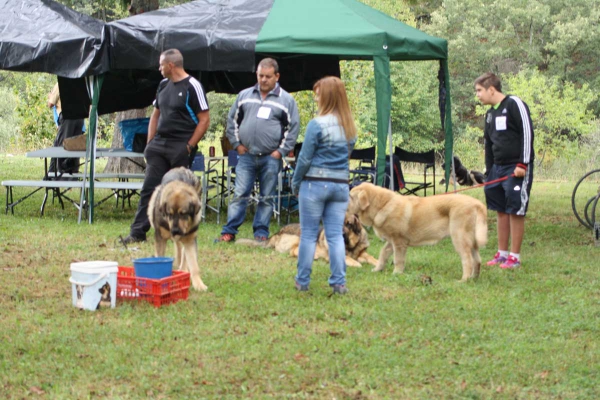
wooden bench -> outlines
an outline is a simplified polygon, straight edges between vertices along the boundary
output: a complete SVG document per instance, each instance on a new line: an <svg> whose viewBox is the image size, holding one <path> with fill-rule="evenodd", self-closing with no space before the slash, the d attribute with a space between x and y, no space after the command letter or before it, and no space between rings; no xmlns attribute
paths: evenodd
<svg viewBox="0 0 600 400"><path fill-rule="evenodd" d="M40 209L42 217L43 215L45 206L50 192L59 199L62 208L64 209L63 198L69 201L79 209L80 203L66 196L66 192L72 189L83 189L83 181L45 180L8 180L2 182L2 186L6 186L6 204L5 213L8 214L9 209L14 215L14 207L40 190L45 190L45 195ZM143 182L103 181L98 182L94 182L94 189L104 189L113 190L112 194L94 204L99 205L114 196L117 198L117 206L119 199L122 199L124 205L125 200L129 200L134 195L142 188ZM31 187L36 188L32 192L15 201L13 195L13 187ZM91 183L85 182L85 190L89 189Z"/></svg>

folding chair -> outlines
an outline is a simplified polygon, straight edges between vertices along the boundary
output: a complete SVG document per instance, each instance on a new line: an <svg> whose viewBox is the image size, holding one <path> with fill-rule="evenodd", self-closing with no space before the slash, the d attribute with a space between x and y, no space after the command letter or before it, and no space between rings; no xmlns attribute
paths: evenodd
<svg viewBox="0 0 600 400"><path fill-rule="evenodd" d="M206 170L204 155L200 153L195 155L195 157L190 168L193 171L202 173L201 178L201 186L202 190L201 197L201 220L206 221L206 210L208 209L217 213L217 225L220 221L220 196L218 180L219 174L217 170L215 169ZM219 204L216 206L211 206L209 202L215 198L219 198ZM216 189L216 194L212 196L209 196L209 190ZM210 180L210 174L215 174L214 178ZM209 182L214 182L215 184L209 186Z"/></svg>
<svg viewBox="0 0 600 400"><path fill-rule="evenodd" d="M364 149L354 149L350 156L350 160L358 160L359 164L357 168L353 169L350 169L350 182L354 185L363 182L367 182L376 183L375 150L375 146Z"/></svg>
<svg viewBox="0 0 600 400"><path fill-rule="evenodd" d="M239 156L236 150L229 150L227 155L228 161L226 172L226 182L225 186L223 190L223 198L227 196L227 204L229 204L232 197L233 197L235 189L235 169L238 163Z"/></svg>
<svg viewBox="0 0 600 400"><path fill-rule="evenodd" d="M399 158L394 154L392 158L393 162L390 164L390 156L386 154L385 172L383 182L383 187L387 188L393 191L401 191L405 189L405 182ZM393 182L392 179L392 175L393 177ZM394 170L391 172L390 170Z"/></svg>
<svg viewBox="0 0 600 400"><path fill-rule="evenodd" d="M278 197L275 212L279 225L281 222L281 214L285 211L287 215L287 224L290 224L291 214L298 211L299 204L297 199L292 190L292 183L294 168L290 165L285 165L278 177L278 190L277 188Z"/></svg>
<svg viewBox="0 0 600 400"><path fill-rule="evenodd" d="M412 194L416 195L418 191L423 190L424 196L427 196L427 189L432 187L434 196L435 194L435 151L433 150L421 153L411 152L404 150L399 147L395 147L394 155L398 157L401 162L405 162L423 164L423 181L404 181L405 186L400 192L405 195ZM428 169L432 169L432 174L428 174ZM431 181L427 178L432 176Z"/></svg>

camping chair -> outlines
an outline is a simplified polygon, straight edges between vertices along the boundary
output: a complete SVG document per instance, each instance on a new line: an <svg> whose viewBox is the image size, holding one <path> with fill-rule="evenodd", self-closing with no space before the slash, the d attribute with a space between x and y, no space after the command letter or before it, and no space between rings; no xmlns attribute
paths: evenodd
<svg viewBox="0 0 600 400"><path fill-rule="evenodd" d="M431 150L426 152L418 153L414 153L404 150L399 147L395 147L394 155L396 155L401 162L405 162L421 164L423 165L423 181L404 181L404 187L400 192L405 195L412 194L417 194L417 192L423 190L423 195L427 197L427 189L432 187L434 196L435 194L435 151ZM432 169L432 179L428 180L428 170Z"/></svg>
<svg viewBox="0 0 600 400"><path fill-rule="evenodd" d="M217 213L217 225L220 221L220 194L218 182L219 172L215 169L206 170L204 155L198 152L195 157L190 168L193 171L201 173L201 186L202 190L201 197L201 220L206 221L206 210L208 209ZM219 198L219 204L216 206L212 206L208 203L215 198ZM216 188L216 194L209 197L209 190L211 190ZM210 179L210 174L214 174L214 178ZM209 186L209 182L215 182L215 184Z"/></svg>
<svg viewBox="0 0 600 400"><path fill-rule="evenodd" d="M363 149L354 149L350 155L350 160L358 160L359 162L358 168L350 169L350 181L353 186L362 182L367 182L376 183L375 151L375 146Z"/></svg>

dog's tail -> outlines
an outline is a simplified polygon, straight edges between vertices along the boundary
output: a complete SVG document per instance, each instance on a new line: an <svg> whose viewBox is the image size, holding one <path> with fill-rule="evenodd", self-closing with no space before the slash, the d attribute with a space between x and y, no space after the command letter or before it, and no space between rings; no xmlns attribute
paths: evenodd
<svg viewBox="0 0 600 400"><path fill-rule="evenodd" d="M482 247L485 246L488 240L487 214L487 208L482 204L477 208L476 219L476 229L475 234L478 247Z"/></svg>
<svg viewBox="0 0 600 400"><path fill-rule="evenodd" d="M241 239L237 239L234 243L236 244L240 244L245 246L256 247L261 247L265 248L269 247L269 241L264 241L260 242L255 240L242 238Z"/></svg>

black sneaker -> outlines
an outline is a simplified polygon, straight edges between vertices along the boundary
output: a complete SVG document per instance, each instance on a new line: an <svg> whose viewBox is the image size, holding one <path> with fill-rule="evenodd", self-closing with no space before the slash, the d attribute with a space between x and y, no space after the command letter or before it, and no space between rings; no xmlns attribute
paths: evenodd
<svg viewBox="0 0 600 400"><path fill-rule="evenodd" d="M309 286L307 285L301 285L297 282L295 282L295 287L297 291L307 291L309 290Z"/></svg>
<svg viewBox="0 0 600 400"><path fill-rule="evenodd" d="M120 242L124 245L126 246L131 244L141 242L145 242L146 240L145 238L132 236L131 234L124 238L120 237Z"/></svg>
<svg viewBox="0 0 600 400"><path fill-rule="evenodd" d="M343 295L348 293L348 290L345 284L343 285L334 285L332 286L333 290L333 294L338 294Z"/></svg>

